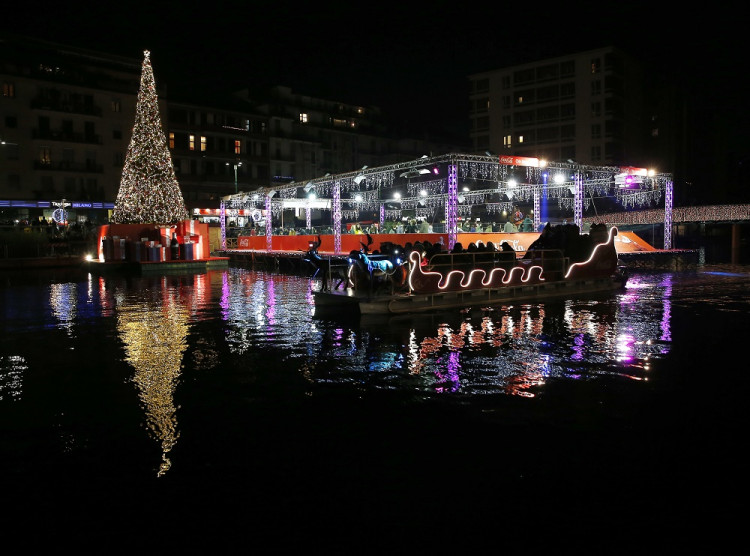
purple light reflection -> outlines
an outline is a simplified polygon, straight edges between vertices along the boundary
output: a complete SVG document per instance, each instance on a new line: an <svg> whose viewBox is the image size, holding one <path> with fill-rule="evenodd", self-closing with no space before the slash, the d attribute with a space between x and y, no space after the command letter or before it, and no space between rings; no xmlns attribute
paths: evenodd
<svg viewBox="0 0 750 556"><path fill-rule="evenodd" d="M228 273L224 273L222 277L221 288L220 306L222 310L222 320L229 320L230 300L231 293Z"/></svg>
<svg viewBox="0 0 750 556"><path fill-rule="evenodd" d="M573 345L571 348L573 352L571 359L575 361L582 361L585 356L585 334L576 334L573 341Z"/></svg>
<svg viewBox="0 0 750 556"><path fill-rule="evenodd" d="M662 284L664 287L663 306L663 310L661 322L661 328L662 334L660 338L663 341L671 341L671 313L672 281L672 275L667 273ZM666 353L667 349L661 352Z"/></svg>
<svg viewBox="0 0 750 556"><path fill-rule="evenodd" d="M438 379L438 384L436 388L436 393L457 392L460 388L459 371L461 366L459 360L461 355L457 352L453 351L447 354L446 368L446 372L444 373L438 370L435 374Z"/></svg>
<svg viewBox="0 0 750 556"><path fill-rule="evenodd" d="M267 280L267 296L266 301L267 305L266 316L268 320L268 324L275 325L276 303L275 295L274 280ZM273 333L269 334L273 336Z"/></svg>
<svg viewBox="0 0 750 556"><path fill-rule="evenodd" d="M337 348L343 346L344 333L344 329L338 328L333 331L332 346Z"/></svg>

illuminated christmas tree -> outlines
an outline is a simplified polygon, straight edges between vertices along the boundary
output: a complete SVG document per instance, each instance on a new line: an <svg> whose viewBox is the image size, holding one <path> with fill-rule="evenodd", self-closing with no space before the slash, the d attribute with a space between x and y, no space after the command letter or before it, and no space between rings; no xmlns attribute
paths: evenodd
<svg viewBox="0 0 750 556"><path fill-rule="evenodd" d="M141 79L136 108L135 122L123 169L119 191L111 219L113 223L141 223L172 224L188 218L188 212L173 167L171 157L161 123L154 77L150 59L150 52L145 50Z"/></svg>

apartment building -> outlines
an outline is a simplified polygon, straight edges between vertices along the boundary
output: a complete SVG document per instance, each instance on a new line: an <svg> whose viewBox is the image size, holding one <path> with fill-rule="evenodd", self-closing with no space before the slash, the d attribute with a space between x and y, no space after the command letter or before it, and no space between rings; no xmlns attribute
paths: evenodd
<svg viewBox="0 0 750 556"><path fill-rule="evenodd" d="M313 97L295 92L288 86L275 86L259 92L241 91L236 95L251 104L256 112L267 116L269 128L269 154L273 184L317 178L328 173L334 174L354 170L365 166L376 167L416 158L425 155L459 152L466 147L452 142L435 139L428 140L396 135L386 124L380 107L355 105L335 100Z"/></svg>
<svg viewBox="0 0 750 556"><path fill-rule="evenodd" d="M70 221L105 221L114 205L133 127L143 58L127 58L51 43L27 37L1 36L0 47L0 220L48 217L64 202ZM173 91L154 67L162 125L171 152L173 165L188 209L218 208L221 197L232 193L369 166L377 166L462 149L455 144L396 136L387 129L378 107L365 107L293 93L289 87L277 86L253 95L244 90L232 95L207 94L202 91Z"/></svg>
<svg viewBox="0 0 750 556"><path fill-rule="evenodd" d="M176 101L170 99L167 103L166 133L175 172L188 209L218 207L222 196L240 191L254 190L270 184L268 119L248 111L246 106L237 106L237 102L232 99L217 99L223 103L216 107L208 105Z"/></svg>
<svg viewBox="0 0 750 556"><path fill-rule="evenodd" d="M648 113L644 104L645 78L641 64L626 53L614 47L607 47L470 75L470 135L474 152L527 156L559 161L573 160L582 164L647 166Z"/></svg>
<svg viewBox="0 0 750 556"><path fill-rule="evenodd" d="M0 42L0 174L0 219L50 216L57 206L64 206L82 219L93 219L111 206L117 194L121 173L133 123L141 70L141 60L123 58L51 44L36 40L3 37Z"/></svg>

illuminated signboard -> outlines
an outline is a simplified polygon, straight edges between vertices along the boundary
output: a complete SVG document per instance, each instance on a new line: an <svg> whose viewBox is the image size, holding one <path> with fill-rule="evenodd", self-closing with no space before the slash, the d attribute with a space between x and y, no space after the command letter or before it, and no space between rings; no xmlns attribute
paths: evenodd
<svg viewBox="0 0 750 556"><path fill-rule="evenodd" d="M539 167L539 159L530 157L504 156L499 156L499 162L505 165L524 166L535 167Z"/></svg>
<svg viewBox="0 0 750 556"><path fill-rule="evenodd" d="M634 175L644 176L648 175L648 171L644 168L628 167L621 167L619 171L623 174Z"/></svg>

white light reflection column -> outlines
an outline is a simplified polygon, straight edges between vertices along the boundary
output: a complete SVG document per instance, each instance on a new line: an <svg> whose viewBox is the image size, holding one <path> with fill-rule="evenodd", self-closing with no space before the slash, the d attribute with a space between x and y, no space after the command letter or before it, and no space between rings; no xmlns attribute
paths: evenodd
<svg viewBox="0 0 750 556"><path fill-rule="evenodd" d="M308 234L311 227L311 215L310 198L308 195L306 203L306 227L308 230Z"/></svg>
<svg viewBox="0 0 750 556"><path fill-rule="evenodd" d="M226 210L225 201L221 199L220 204L220 234L221 246L224 251L226 248Z"/></svg>
<svg viewBox="0 0 750 556"><path fill-rule="evenodd" d="M384 233L385 219L385 204L381 202L380 204L379 211L379 233Z"/></svg>
<svg viewBox="0 0 750 556"><path fill-rule="evenodd" d="M271 195L266 195L265 201L266 219L266 247L269 253L272 249L272 199Z"/></svg>
<svg viewBox="0 0 750 556"><path fill-rule="evenodd" d="M672 228L673 206L673 180L667 180L665 187L665 208L664 215L665 213L664 234L664 249L672 249Z"/></svg>
<svg viewBox="0 0 750 556"><path fill-rule="evenodd" d="M336 180L333 187L333 204L332 211L333 209L334 254L339 254L341 251L341 218L342 220L341 209L340 181Z"/></svg>
<svg viewBox="0 0 750 556"><path fill-rule="evenodd" d="M533 205L534 215L533 219L534 231L539 230L540 222L540 205L541 207L540 198L540 187L538 183L533 186Z"/></svg>
<svg viewBox="0 0 750 556"><path fill-rule="evenodd" d="M446 217L446 230L448 234L448 249L452 250L457 240L457 166L455 163L448 166L448 195L446 199L445 209Z"/></svg>

